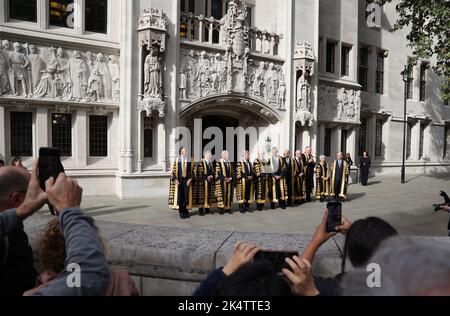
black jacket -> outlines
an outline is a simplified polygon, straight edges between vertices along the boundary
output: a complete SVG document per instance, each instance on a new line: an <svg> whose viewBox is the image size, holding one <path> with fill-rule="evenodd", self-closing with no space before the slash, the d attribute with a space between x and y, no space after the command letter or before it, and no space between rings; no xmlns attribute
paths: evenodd
<svg viewBox="0 0 450 316"><path fill-rule="evenodd" d="M22 222L18 219L15 210L3 212L0 217L0 296L22 296L24 292L36 287L36 279L38 275L34 267L33 254L32 250L29 244L28 238L24 230Z"/></svg>

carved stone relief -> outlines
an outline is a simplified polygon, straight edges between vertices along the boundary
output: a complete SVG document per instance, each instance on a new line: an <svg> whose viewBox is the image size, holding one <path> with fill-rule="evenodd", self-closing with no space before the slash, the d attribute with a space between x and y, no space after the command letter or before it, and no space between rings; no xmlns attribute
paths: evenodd
<svg viewBox="0 0 450 316"><path fill-rule="evenodd" d="M190 103L204 97L216 94L236 93L251 96L259 99L276 109L284 110L286 99L286 86L283 68L285 64L278 59L272 61L268 58L264 60L252 55L249 46L249 27L246 20L247 8L245 3L239 5L240 1L229 1L228 12L221 20L221 26L224 36L221 44L222 52L198 49L197 47L191 49L181 49L180 66L179 98L182 103Z"/></svg>
<svg viewBox="0 0 450 316"><path fill-rule="evenodd" d="M355 90L342 88L338 88L327 85L319 85L319 105L320 109L319 114L319 119L325 121L332 121L354 123L360 124L361 102L361 92Z"/></svg>
<svg viewBox="0 0 450 316"><path fill-rule="evenodd" d="M0 95L12 97L20 97L89 103L118 102L120 94L120 70L117 56L111 55L107 60L102 53L94 53L75 50L70 51L60 47L56 49L54 47L16 42L12 44L7 40L2 40L0 54Z"/></svg>

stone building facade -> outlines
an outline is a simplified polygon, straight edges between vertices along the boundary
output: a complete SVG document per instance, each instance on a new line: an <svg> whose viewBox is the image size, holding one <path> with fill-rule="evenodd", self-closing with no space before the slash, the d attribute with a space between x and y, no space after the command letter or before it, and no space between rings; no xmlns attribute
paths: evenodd
<svg viewBox="0 0 450 316"><path fill-rule="evenodd" d="M380 7L361 0L336 1L332 0L102 0L98 1L76 0L0 0L0 160L20 155L28 167L40 147L60 147L67 172L79 179L88 195L117 195L122 198L167 196L169 168L183 140L180 135L180 126L191 132L192 138L188 143L197 157L214 133L229 128L256 129L256 145L247 136L244 143L255 157L258 150L276 146L293 150L311 145L316 155L325 154L332 158L340 151L351 153L356 158L365 149L372 155L374 173L399 174L402 156L404 83L401 74L410 52L403 32L391 33L387 31L396 21L395 3ZM412 70L407 86L407 171L413 173L450 172L450 109L441 98L440 81L433 71L434 60L421 60ZM232 149L236 158L241 147Z"/></svg>

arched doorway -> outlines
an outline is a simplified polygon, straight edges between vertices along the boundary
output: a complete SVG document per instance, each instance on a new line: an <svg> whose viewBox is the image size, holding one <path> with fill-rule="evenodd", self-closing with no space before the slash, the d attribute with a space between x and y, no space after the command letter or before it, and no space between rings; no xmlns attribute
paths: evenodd
<svg viewBox="0 0 450 316"><path fill-rule="evenodd" d="M204 134L207 129L211 127L217 128L221 130L222 135L226 135L226 129L231 128L236 129L239 125L239 120L235 118L227 116L221 115L207 115L202 117L202 134ZM235 134L234 148L227 148L226 137L223 138L223 149L235 152L234 153L234 157L229 157L230 159L234 158L234 161L237 161L238 157L237 146L237 137ZM221 152L215 152L218 151L215 147L212 151L212 153L216 160L219 160L221 156ZM203 150L208 144L211 140L209 139L203 139L202 145Z"/></svg>

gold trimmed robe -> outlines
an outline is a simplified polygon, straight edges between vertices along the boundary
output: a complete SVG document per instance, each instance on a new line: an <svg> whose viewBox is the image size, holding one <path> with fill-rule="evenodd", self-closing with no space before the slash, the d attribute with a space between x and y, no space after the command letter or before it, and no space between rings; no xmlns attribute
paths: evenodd
<svg viewBox="0 0 450 316"><path fill-rule="evenodd" d="M329 177L330 173L330 169L327 163L323 163L321 162L316 165L316 198L320 199L322 197L327 197L330 195L329 188L330 179L328 177ZM328 179L329 180L324 180L322 177L328 178Z"/></svg>
<svg viewBox="0 0 450 316"><path fill-rule="evenodd" d="M209 161L209 167L205 159L197 164L195 173L196 177L195 191L195 201L199 208L204 209L209 209L215 206L216 202L215 195L215 166L213 161ZM214 178L210 181L208 181L208 177L212 176Z"/></svg>
<svg viewBox="0 0 450 316"><path fill-rule="evenodd" d="M238 204L251 204L255 202L254 196L255 194L255 178L251 180L247 179L250 177L255 177L255 172L252 163L248 160L248 167L246 161L242 160L237 163L236 172L236 196Z"/></svg>
<svg viewBox="0 0 450 316"><path fill-rule="evenodd" d="M187 186L187 180L194 180L195 165L192 159L186 159L186 174L183 178L181 162L181 158L179 156L172 166L169 193L169 202L168 200L169 207L175 210L180 210L180 204L184 202L186 203L186 209L190 210L196 205L193 205L193 185L192 181L190 186ZM176 180L178 180L180 184L176 186Z"/></svg>
<svg viewBox="0 0 450 316"><path fill-rule="evenodd" d="M216 164L216 173L215 190L218 208L226 210L231 210L233 203L233 195L234 191L233 182L235 180L234 173L234 165L232 162L228 162L228 169L225 161L222 160ZM234 179L226 184L225 178L229 178Z"/></svg>
<svg viewBox="0 0 450 316"><path fill-rule="evenodd" d="M268 176L266 172L267 166L267 162L257 158L253 164L256 179L255 184L255 199L257 204L264 204L269 201L268 198L268 182L267 180Z"/></svg>
<svg viewBox="0 0 450 316"><path fill-rule="evenodd" d="M276 203L280 201L287 201L288 197L288 192L286 182L286 168L283 157L279 156L275 158L278 160L278 166L273 166L272 161L273 156L268 159L269 163L270 169L272 173L269 177L268 190L269 188L269 202ZM276 180L275 176L280 176L281 178L280 180Z"/></svg>
<svg viewBox="0 0 450 316"><path fill-rule="evenodd" d="M342 166L339 174L338 162L337 160L332 163L331 169L330 186L330 196L334 197L337 196L343 199L347 199L347 193L348 185L347 181L348 177L348 166L346 161L342 159Z"/></svg>

